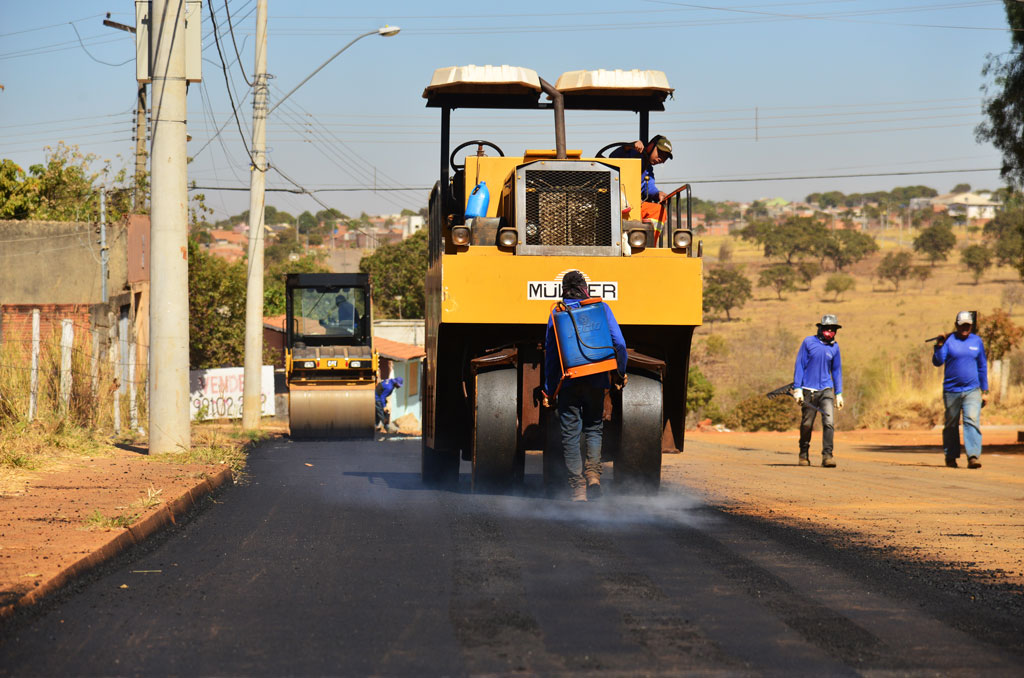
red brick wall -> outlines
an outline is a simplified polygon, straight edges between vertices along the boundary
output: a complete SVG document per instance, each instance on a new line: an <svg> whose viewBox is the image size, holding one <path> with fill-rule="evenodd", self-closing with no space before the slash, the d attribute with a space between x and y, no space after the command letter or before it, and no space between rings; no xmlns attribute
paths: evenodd
<svg viewBox="0 0 1024 678"><path fill-rule="evenodd" d="M40 340L45 342L61 333L61 320L70 318L74 324L75 344L91 346L90 304L5 304L0 307L0 318L3 343L15 343L28 347L32 338L32 309L40 309Z"/></svg>

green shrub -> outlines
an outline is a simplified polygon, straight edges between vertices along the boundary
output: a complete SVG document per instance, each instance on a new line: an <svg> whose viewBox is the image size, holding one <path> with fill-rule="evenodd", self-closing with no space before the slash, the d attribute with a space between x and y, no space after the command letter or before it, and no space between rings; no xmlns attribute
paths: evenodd
<svg viewBox="0 0 1024 678"><path fill-rule="evenodd" d="M712 398L714 394L714 387L697 366L689 369L688 379L686 405L688 412L700 413Z"/></svg>
<svg viewBox="0 0 1024 678"><path fill-rule="evenodd" d="M789 398L780 398L770 399L761 394L750 396L739 402L726 416L726 425L734 430L755 431L761 430L778 431L785 431L793 428L798 424L800 411L793 400Z"/></svg>

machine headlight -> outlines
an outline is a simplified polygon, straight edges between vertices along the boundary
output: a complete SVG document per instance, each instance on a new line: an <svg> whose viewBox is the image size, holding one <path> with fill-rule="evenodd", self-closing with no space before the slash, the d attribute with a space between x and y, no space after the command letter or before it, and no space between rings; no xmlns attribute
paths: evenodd
<svg viewBox="0 0 1024 678"><path fill-rule="evenodd" d="M504 247L513 247L517 244L518 238L518 234L516 230L512 228L504 228L499 231L498 238L498 245Z"/></svg>
<svg viewBox="0 0 1024 678"><path fill-rule="evenodd" d="M645 229L631 229L628 233L628 241L630 248L634 250L646 248L647 236Z"/></svg>
<svg viewBox="0 0 1024 678"><path fill-rule="evenodd" d="M471 234L469 227L465 226L456 226L451 229L452 242L456 245L463 246L470 244Z"/></svg>
<svg viewBox="0 0 1024 678"><path fill-rule="evenodd" d="M349 361L348 366L351 368L360 368L364 367L363 362L361 361L356 360L354 361Z"/></svg>
<svg viewBox="0 0 1024 678"><path fill-rule="evenodd" d="M672 240L672 247L678 249L688 249L692 243L692 232L685 230L677 230L673 233Z"/></svg>
<svg viewBox="0 0 1024 678"><path fill-rule="evenodd" d="M302 367L308 369L315 369L317 365L316 361L305 361L302 363Z"/></svg>

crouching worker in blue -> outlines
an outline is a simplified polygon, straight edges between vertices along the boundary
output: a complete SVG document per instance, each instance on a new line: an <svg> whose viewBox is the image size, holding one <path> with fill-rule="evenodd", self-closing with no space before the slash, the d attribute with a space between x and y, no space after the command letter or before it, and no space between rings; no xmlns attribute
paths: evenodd
<svg viewBox="0 0 1024 678"><path fill-rule="evenodd" d="M968 468L976 469L981 467L980 457L982 444L982 437L980 429L980 413L985 401L982 395L988 391L987 367L987 357L982 339L972 332L974 317L969 311L960 311L955 318L955 331L947 337L941 337L936 341L932 361L935 366L944 366L943 394L945 409L945 418L942 438L946 465L953 468L958 467L957 460L960 456L960 444L959 425L962 412L963 426L963 439L968 461Z"/></svg>
<svg viewBox="0 0 1024 678"><path fill-rule="evenodd" d="M802 407L799 443L799 465L808 467L810 442L814 421L818 412L822 414L822 466L829 468L837 466L833 456L834 426L834 409L841 409L844 405L842 393L842 370L840 350L835 340L837 330L841 328L835 315L825 314L817 325L818 329L816 335L806 337L801 344L795 362L793 382L793 396Z"/></svg>
<svg viewBox="0 0 1024 678"><path fill-rule="evenodd" d="M583 349L583 356L600 351L601 360L575 367L563 363L554 313L549 317L545 339L545 359L543 401L544 407L557 406L563 452L568 473L572 501L587 501L588 491L595 498L600 491L604 399L606 390L611 387L611 372L615 370L617 377L624 377L626 366L626 348L621 331L610 308L599 300L590 298L588 283L580 271L570 271L563 276L562 287L563 302L566 312L561 315L573 319L569 312L595 303L603 307L611 346L590 346L580 339L582 321L574 322L569 331L576 330L574 339ZM585 463L581 451L581 438L586 451Z"/></svg>
<svg viewBox="0 0 1024 678"><path fill-rule="evenodd" d="M375 421L378 431L386 435L388 432L388 427L390 423L390 410L387 406L387 399L396 388L402 387L404 380L400 377L383 380L377 384L375 391Z"/></svg>

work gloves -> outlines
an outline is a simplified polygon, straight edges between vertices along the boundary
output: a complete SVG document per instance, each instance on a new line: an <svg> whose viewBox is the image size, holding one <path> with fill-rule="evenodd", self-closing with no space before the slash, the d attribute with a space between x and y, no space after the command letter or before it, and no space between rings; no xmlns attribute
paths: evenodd
<svg viewBox="0 0 1024 678"><path fill-rule="evenodd" d="M844 401L843 396L840 392L840 394L836 394L836 398L835 403L837 410L841 410L844 406Z"/></svg>
<svg viewBox="0 0 1024 678"><path fill-rule="evenodd" d="M797 403L802 405L804 401L803 390L802 388L793 389L791 393L792 397L796 400Z"/></svg>

